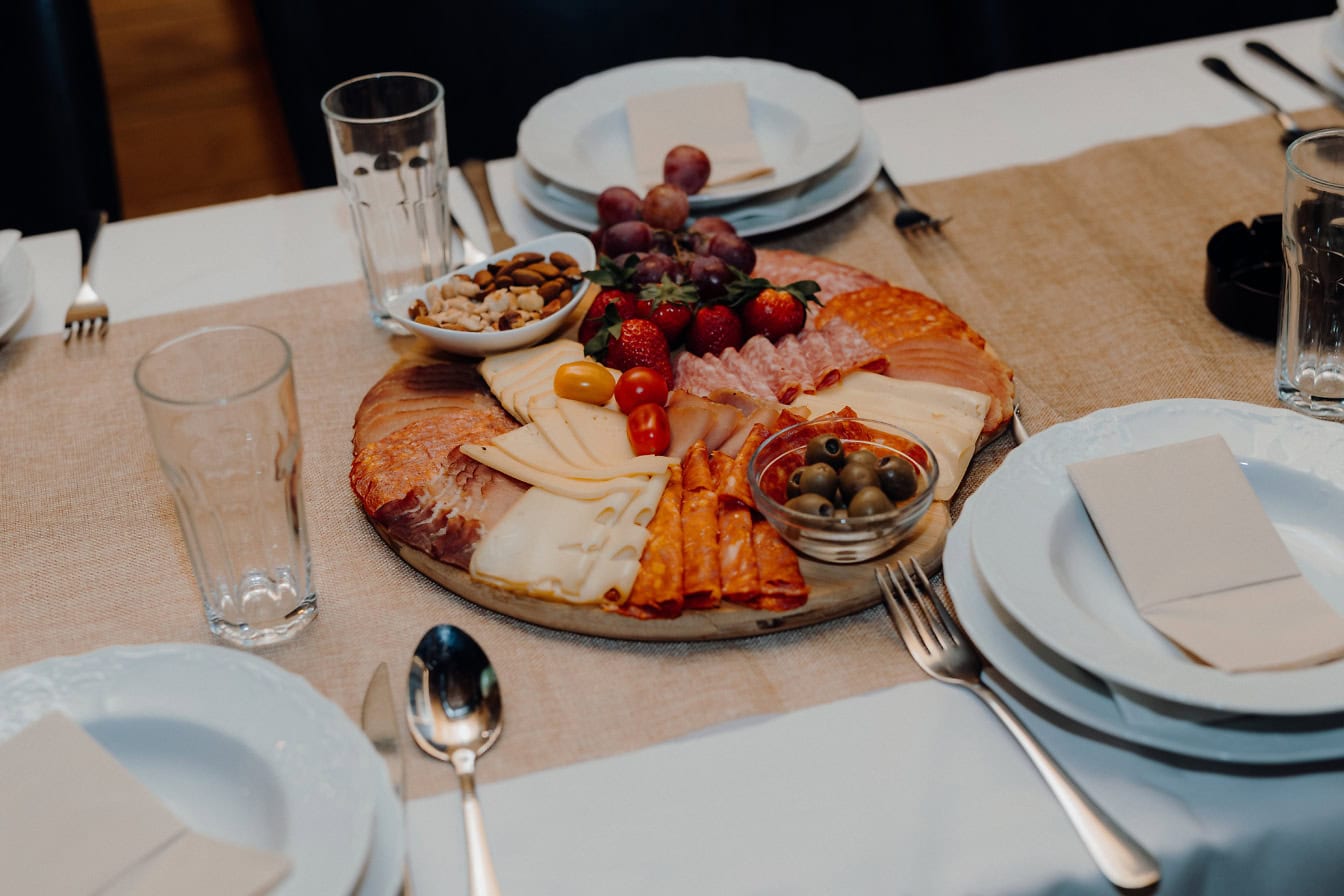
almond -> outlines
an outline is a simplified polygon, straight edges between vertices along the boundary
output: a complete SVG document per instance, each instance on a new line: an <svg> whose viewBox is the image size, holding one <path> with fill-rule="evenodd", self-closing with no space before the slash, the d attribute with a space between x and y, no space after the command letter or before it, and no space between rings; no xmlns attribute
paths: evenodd
<svg viewBox="0 0 1344 896"><path fill-rule="evenodd" d="M550 254L549 260L551 264L557 268L563 270L569 268L578 269L577 262L573 257L566 253L557 251Z"/></svg>
<svg viewBox="0 0 1344 896"><path fill-rule="evenodd" d="M512 283L534 286L542 284L547 278L531 268L518 268L511 273Z"/></svg>

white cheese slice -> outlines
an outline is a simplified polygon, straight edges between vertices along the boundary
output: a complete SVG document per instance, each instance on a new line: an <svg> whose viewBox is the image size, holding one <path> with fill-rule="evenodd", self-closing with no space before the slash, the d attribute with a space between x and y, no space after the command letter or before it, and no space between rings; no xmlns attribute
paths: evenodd
<svg viewBox="0 0 1344 896"><path fill-rule="evenodd" d="M635 455L628 441L626 416L618 411L568 399L560 398L556 405L588 453L600 464L616 464L631 460Z"/></svg>
<svg viewBox="0 0 1344 896"><path fill-rule="evenodd" d="M596 461L585 449L575 433L557 407L539 408L529 410L533 419L532 424L539 429L559 458L567 463L581 467L595 465Z"/></svg>
<svg viewBox="0 0 1344 896"><path fill-rule="evenodd" d="M583 500L600 498L615 492L637 492L645 483L645 476L626 476L600 480L588 480L572 479L523 463L496 446L484 445L463 445L459 448L463 454L498 471L528 484L546 489L559 495Z"/></svg>
<svg viewBox="0 0 1344 896"><path fill-rule="evenodd" d="M530 347L485 358L478 366L478 370L492 390L508 386L534 374L540 369L549 366L552 376L556 367L571 360L580 360L583 356L582 345L571 340L557 340Z"/></svg>
<svg viewBox="0 0 1344 896"><path fill-rule="evenodd" d="M596 553L590 538L595 528L604 536L608 528L595 522L601 513L611 508L606 503L571 499L540 488L528 490L482 538L473 554L469 570L474 578L515 592L575 602L580 590L566 587L566 582L573 580L572 570L585 563L590 565Z"/></svg>
<svg viewBox="0 0 1344 896"><path fill-rule="evenodd" d="M618 464L599 465L595 463L579 466L565 462L553 451L550 443L534 423L502 434L491 440L491 444L526 465L570 479L587 480L601 480L634 475L653 475L665 473L669 464L674 463L675 459L665 456L639 456Z"/></svg>
<svg viewBox="0 0 1344 896"><path fill-rule="evenodd" d="M982 428L991 400L990 396L976 391L925 381L898 379L866 371L856 371L845 376L840 385L848 389L876 392L920 403L948 414L956 414L978 420Z"/></svg>
<svg viewBox="0 0 1344 896"><path fill-rule="evenodd" d="M633 496L610 530L609 536L585 574L579 597L584 601L599 599L610 591L615 590L622 600L628 596L639 570L639 563L649 538L648 525L652 518L669 476L665 472L650 478L649 482Z"/></svg>
<svg viewBox="0 0 1344 896"><path fill-rule="evenodd" d="M553 370L549 374L532 378L519 386L511 398L514 409L513 415L522 422L527 423L531 422L529 410L535 401L537 407L549 406L555 398Z"/></svg>
<svg viewBox="0 0 1344 896"><path fill-rule="evenodd" d="M500 402L511 415L525 423L530 421L527 416L529 401L536 396L553 393L554 376L557 368L564 364L583 359L582 345L570 340L562 340L541 346L541 351L521 359L512 366L497 369L487 383ZM482 362L481 367L494 358Z"/></svg>

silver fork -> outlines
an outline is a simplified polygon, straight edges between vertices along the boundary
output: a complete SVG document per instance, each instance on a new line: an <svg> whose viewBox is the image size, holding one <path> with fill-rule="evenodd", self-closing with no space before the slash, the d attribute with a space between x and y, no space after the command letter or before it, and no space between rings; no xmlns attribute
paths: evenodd
<svg viewBox="0 0 1344 896"><path fill-rule="evenodd" d="M988 665L944 606L918 563L899 564L899 574L889 566L875 574L889 612L903 642L919 666L936 680L966 687L983 700L1017 740L1060 803L1103 875L1116 886L1131 889L1150 887L1161 879L1157 861L1084 793L1058 765L1000 697L982 683L981 675Z"/></svg>
<svg viewBox="0 0 1344 896"><path fill-rule="evenodd" d="M898 205L898 211L893 220L894 225L902 234L914 234L931 230L940 232L943 225L952 219L949 217L935 217L913 206L893 177L884 167L882 171L888 184L895 195Z"/></svg>
<svg viewBox="0 0 1344 896"><path fill-rule="evenodd" d="M109 312L106 303L100 299L90 283L90 267L94 249L99 233L108 220L107 211L100 211L87 227L80 227L82 261L81 282L75 298L66 313L64 339L67 343L73 333L78 339L88 334L91 338L95 335L105 336L109 325Z"/></svg>

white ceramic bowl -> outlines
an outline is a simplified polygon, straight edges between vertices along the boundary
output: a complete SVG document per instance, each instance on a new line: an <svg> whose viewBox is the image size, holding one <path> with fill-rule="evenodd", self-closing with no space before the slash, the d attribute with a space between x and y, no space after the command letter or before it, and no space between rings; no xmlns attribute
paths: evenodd
<svg viewBox="0 0 1344 896"><path fill-rule="evenodd" d="M452 330L418 324L411 320L407 312L415 300L423 298L428 285L444 283L456 274L472 275L492 262L509 259L522 252L534 252L546 255L558 251L568 254L576 260L581 270L593 270L596 266L596 252L588 237L575 232L563 232L546 236L491 255L485 261L459 268L448 274L406 292L389 302L390 314L410 331L421 336L438 348L455 354L478 357L519 349L545 340L561 330L591 284L585 277L573 286L573 299L556 313L513 330L473 332Z"/></svg>

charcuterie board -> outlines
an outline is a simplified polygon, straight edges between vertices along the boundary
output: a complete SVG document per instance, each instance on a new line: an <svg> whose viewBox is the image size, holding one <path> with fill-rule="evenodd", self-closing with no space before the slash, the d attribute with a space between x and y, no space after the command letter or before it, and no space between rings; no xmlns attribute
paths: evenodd
<svg viewBox="0 0 1344 896"><path fill-rule="evenodd" d="M951 521L946 503L936 501L909 538L892 552L871 562L841 565L800 558L800 566L812 591L806 604L794 610L779 612L756 610L727 604L712 610L690 610L675 619L638 619L607 611L596 605L575 605L514 594L473 580L466 571L439 561L395 538L385 527L373 520L377 533L409 565L458 596L487 609L546 628L612 639L658 642L703 641L748 637L804 627L850 615L873 606L881 600L873 574L884 564L893 564L901 559L915 559L930 573L939 567L943 544Z"/></svg>

